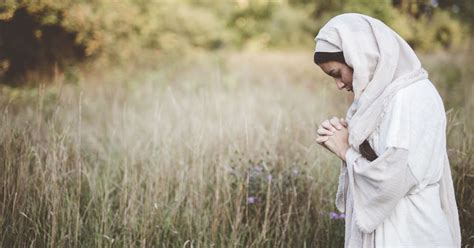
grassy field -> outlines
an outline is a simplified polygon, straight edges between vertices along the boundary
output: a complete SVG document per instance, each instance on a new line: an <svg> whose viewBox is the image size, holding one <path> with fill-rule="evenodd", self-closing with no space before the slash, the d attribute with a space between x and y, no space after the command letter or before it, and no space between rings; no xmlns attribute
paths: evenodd
<svg viewBox="0 0 474 248"><path fill-rule="evenodd" d="M311 54L300 52L260 52L256 53L239 53L202 54L182 61L148 69L115 70L104 76L97 72L78 79L76 84L67 84L60 74L50 86L27 89L0 87L0 246L7 247L307 247L342 247L344 221L335 213L334 198L340 162L313 142L315 128L322 120L334 116L343 116L351 100L346 91L338 92L332 81L313 64ZM449 120L449 151L461 217L464 244L474 244L474 201L473 88L471 79L474 75L472 53L460 53L455 56L446 54L427 55L422 58L445 102Z"/></svg>

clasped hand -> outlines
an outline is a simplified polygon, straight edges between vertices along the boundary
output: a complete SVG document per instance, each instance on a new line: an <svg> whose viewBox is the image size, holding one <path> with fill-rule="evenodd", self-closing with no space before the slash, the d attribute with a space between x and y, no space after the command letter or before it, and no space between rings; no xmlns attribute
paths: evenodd
<svg viewBox="0 0 474 248"><path fill-rule="evenodd" d="M348 126L347 122L342 118L333 117L333 118L326 120L321 123L317 129L316 134L316 142L333 153L345 162L345 155L350 146L349 147L348 138L349 133L347 128Z"/></svg>

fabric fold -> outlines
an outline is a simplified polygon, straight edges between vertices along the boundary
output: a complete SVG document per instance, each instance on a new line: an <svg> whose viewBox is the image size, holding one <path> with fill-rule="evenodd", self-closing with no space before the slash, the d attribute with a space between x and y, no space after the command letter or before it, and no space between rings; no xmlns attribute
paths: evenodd
<svg viewBox="0 0 474 248"><path fill-rule="evenodd" d="M353 194L355 219L356 223L362 232L367 233L373 232L390 214L397 204L417 182L416 178L412 174L408 164L408 150L400 148L390 148L376 160L371 162L361 156L358 152L351 148L346 154L347 160L347 168L349 180L349 186Z"/></svg>
<svg viewBox="0 0 474 248"><path fill-rule="evenodd" d="M458 213L453 184L452 177L447 154L445 156L445 165L443 168L443 174L441 179L439 183L440 185L440 196L441 206L447 218L450 227L451 235L453 238L454 243L461 247L461 233Z"/></svg>

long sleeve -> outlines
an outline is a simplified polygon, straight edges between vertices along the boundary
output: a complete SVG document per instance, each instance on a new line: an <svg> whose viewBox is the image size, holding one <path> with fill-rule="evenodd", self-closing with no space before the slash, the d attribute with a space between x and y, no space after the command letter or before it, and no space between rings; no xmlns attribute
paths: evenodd
<svg viewBox="0 0 474 248"><path fill-rule="evenodd" d="M390 147L374 161L370 161L365 158L353 148L349 149L346 154L347 176L345 177L347 186L352 193L353 201L353 209L355 221L359 229L365 233L371 233L384 221L395 207L401 198L403 198L417 182L408 165L408 150L403 148L398 148Z"/></svg>
<svg viewBox="0 0 474 248"><path fill-rule="evenodd" d="M345 195L347 191L347 185L346 181L348 181L347 176L347 167L344 160L343 162L342 160L342 166L340 167L339 182L337 191L336 196L336 206L339 211L344 212L346 211L346 197ZM361 155L369 161L373 161L378 158L377 154L375 152L370 145L370 144L366 139L359 147L359 148Z"/></svg>

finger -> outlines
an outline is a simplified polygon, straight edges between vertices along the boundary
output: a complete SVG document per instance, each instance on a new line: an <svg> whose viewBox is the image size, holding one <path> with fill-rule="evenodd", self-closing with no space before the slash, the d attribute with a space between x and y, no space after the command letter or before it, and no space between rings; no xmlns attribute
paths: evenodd
<svg viewBox="0 0 474 248"><path fill-rule="evenodd" d="M325 142L329 139L327 136L319 136L316 138L316 142L320 144L321 144Z"/></svg>
<svg viewBox="0 0 474 248"><path fill-rule="evenodd" d="M334 133L324 128L318 128L317 130L317 134L322 136L325 135L333 135Z"/></svg>
<svg viewBox="0 0 474 248"><path fill-rule="evenodd" d="M336 130L329 121L330 120L326 120L322 122L321 125L324 128L333 132L337 131Z"/></svg>
<svg viewBox="0 0 474 248"><path fill-rule="evenodd" d="M342 129L342 124L341 126L339 118L335 117L333 117L333 118L329 120L332 125L339 130Z"/></svg>
<svg viewBox="0 0 474 248"><path fill-rule="evenodd" d="M332 125L327 126L329 127L329 129L324 127L321 125L320 125L317 130L324 130L331 133L332 134L326 134L322 133L322 134L327 135L333 135L337 130L332 127Z"/></svg>
<svg viewBox="0 0 474 248"><path fill-rule="evenodd" d="M348 126L348 125L347 121L343 118L342 119L341 117L340 122L343 126L347 128Z"/></svg>

